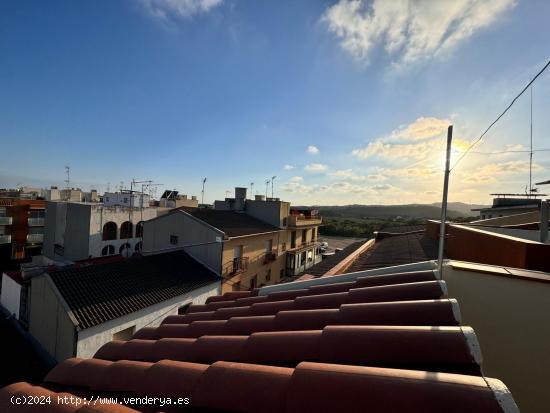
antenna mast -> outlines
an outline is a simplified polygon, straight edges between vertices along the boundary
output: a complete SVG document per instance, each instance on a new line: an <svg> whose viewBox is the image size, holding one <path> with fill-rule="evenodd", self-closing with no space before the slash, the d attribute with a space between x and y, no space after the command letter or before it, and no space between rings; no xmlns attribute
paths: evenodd
<svg viewBox="0 0 550 413"><path fill-rule="evenodd" d="M204 196L205 188L205 184L207 180L206 176L202 181L201 204L205 205L204 204Z"/></svg>
<svg viewBox="0 0 550 413"><path fill-rule="evenodd" d="M277 176L272 176L271 183L271 193L273 199L274 196L274 181L276 177Z"/></svg>
<svg viewBox="0 0 550 413"><path fill-rule="evenodd" d="M253 199L254 199L253 190L254 182L251 182L250 185L250 198Z"/></svg>
<svg viewBox="0 0 550 413"><path fill-rule="evenodd" d="M270 182L269 178L268 180L265 181L266 187L266 200L268 196L268 190Z"/></svg>
<svg viewBox="0 0 550 413"><path fill-rule="evenodd" d="M67 193L67 200L70 200L70 166L65 166L65 167L67 178L65 181L66 185Z"/></svg>
<svg viewBox="0 0 550 413"><path fill-rule="evenodd" d="M529 198L530 198L533 190L532 187L532 172L533 150L533 96L532 85L530 88L530 152L529 175Z"/></svg>

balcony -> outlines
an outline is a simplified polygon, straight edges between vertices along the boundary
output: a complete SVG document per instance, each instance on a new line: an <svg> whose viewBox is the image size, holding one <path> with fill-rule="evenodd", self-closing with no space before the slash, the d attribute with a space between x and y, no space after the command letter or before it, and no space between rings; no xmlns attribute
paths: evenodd
<svg viewBox="0 0 550 413"><path fill-rule="evenodd" d="M0 244L6 244L11 243L11 235L0 235Z"/></svg>
<svg viewBox="0 0 550 413"><path fill-rule="evenodd" d="M318 241L312 241L304 243L303 243L295 247L288 250L289 253L297 253L303 251L303 250L318 246L320 245L320 242Z"/></svg>
<svg viewBox="0 0 550 413"><path fill-rule="evenodd" d="M239 258L235 258L224 264L222 268L222 275L225 277L229 276L233 276L239 273L246 271L248 269L249 257L241 257Z"/></svg>
<svg viewBox="0 0 550 413"><path fill-rule="evenodd" d="M43 242L44 234L28 234L26 238L27 242L32 243L41 243Z"/></svg>
<svg viewBox="0 0 550 413"><path fill-rule="evenodd" d="M263 264L267 264L276 260L277 258L277 254L276 250L271 250L273 251L267 252L263 255Z"/></svg>
<svg viewBox="0 0 550 413"><path fill-rule="evenodd" d="M28 218L28 226L44 226L45 218Z"/></svg>
<svg viewBox="0 0 550 413"><path fill-rule="evenodd" d="M12 225L13 218L11 217L4 216L0 216L0 225Z"/></svg>
<svg viewBox="0 0 550 413"><path fill-rule="evenodd" d="M300 227L318 225L322 223L322 216L316 216L294 215L289 215L287 223L289 227Z"/></svg>

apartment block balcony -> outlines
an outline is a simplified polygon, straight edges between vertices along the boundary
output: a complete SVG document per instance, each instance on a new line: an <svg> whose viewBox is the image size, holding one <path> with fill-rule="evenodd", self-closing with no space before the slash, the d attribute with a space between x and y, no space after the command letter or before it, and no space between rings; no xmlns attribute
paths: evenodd
<svg viewBox="0 0 550 413"><path fill-rule="evenodd" d="M28 218L28 226L44 226L45 220L45 218Z"/></svg>
<svg viewBox="0 0 550 413"><path fill-rule="evenodd" d="M0 216L0 225L12 225L13 219L12 217L2 216Z"/></svg>
<svg viewBox="0 0 550 413"><path fill-rule="evenodd" d="M11 243L11 235L0 235L0 244L7 244Z"/></svg>
<svg viewBox="0 0 550 413"><path fill-rule="evenodd" d="M238 257L240 258L235 258L224 264L222 268L222 275L227 277L228 276L233 276L239 273L246 271L248 269L249 257Z"/></svg>
<svg viewBox="0 0 550 413"><path fill-rule="evenodd" d="M310 248L319 246L321 242L317 241L311 241L309 242L303 243L294 247L289 249L288 252L292 254L298 253Z"/></svg>
<svg viewBox="0 0 550 413"><path fill-rule="evenodd" d="M271 250L273 251L267 252L263 255L263 263L266 264L267 264L276 260L277 258L277 254L276 250Z"/></svg>
<svg viewBox="0 0 550 413"><path fill-rule="evenodd" d="M319 225L322 223L322 217L320 216L293 215L292 215L289 215L287 222L289 227L301 227Z"/></svg>
<svg viewBox="0 0 550 413"><path fill-rule="evenodd" d="M43 242L44 234L28 234L26 238L27 242L32 243L41 243Z"/></svg>

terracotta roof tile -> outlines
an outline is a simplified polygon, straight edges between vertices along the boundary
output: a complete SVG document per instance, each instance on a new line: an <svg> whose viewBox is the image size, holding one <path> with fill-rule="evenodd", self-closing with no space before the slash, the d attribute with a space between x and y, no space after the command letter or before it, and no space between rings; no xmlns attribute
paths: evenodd
<svg viewBox="0 0 550 413"><path fill-rule="evenodd" d="M140 329L129 342L113 341L103 346L91 360L70 359L61 363L51 371L40 386L16 385L21 393L65 391L83 397L88 394L128 395L160 397L190 397L191 408L204 411L277 412L332 411L361 412L405 411L410 412L518 412L511 395L500 381L482 376L477 340L472 328L461 326L457 301L446 297L446 284L437 279L431 270L411 273L364 277L358 276L352 282L334 275L326 285L273 293L229 294L210 300L205 305L189 307L187 314L167 317L159 327ZM0 410L6 405L6 397L15 391L9 387L0 391ZM141 411L152 411L144 406Z"/></svg>

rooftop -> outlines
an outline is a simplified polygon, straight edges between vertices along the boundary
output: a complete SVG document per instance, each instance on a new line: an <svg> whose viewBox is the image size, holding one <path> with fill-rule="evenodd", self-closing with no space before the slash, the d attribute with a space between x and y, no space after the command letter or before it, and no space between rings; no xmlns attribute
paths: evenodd
<svg viewBox="0 0 550 413"><path fill-rule="evenodd" d="M110 342L102 347L91 360L69 358L53 368L40 385L20 383L6 387L0 393L0 407L7 407L12 395L56 395L61 393L83 397L107 395L112 396L189 397L192 411L287 412L321 411L370 412L401 411L416 412L518 412L517 408L506 386L498 380L484 377L481 370L481 354L475 333L469 326L461 326L459 304L447 295L447 286L429 262L400 267L401 273L374 271L333 276L267 287L258 290L233 292L209 298L206 304L189 306L186 314L167 317L159 327L147 327L137 331L131 340ZM147 406L131 405L134 410L145 411Z"/></svg>
<svg viewBox="0 0 550 413"><path fill-rule="evenodd" d="M145 256L134 256L127 260L119 260L102 264L88 265L82 264L50 272L49 275L69 307L79 328L85 329L128 314L180 295L214 282L219 279L216 275L183 251L172 252Z"/></svg>
<svg viewBox="0 0 550 413"><path fill-rule="evenodd" d="M182 209L187 213L201 220L225 233L228 238L252 235L264 233L276 232L280 230L279 228L266 223L245 213L230 211L200 208L196 209Z"/></svg>

